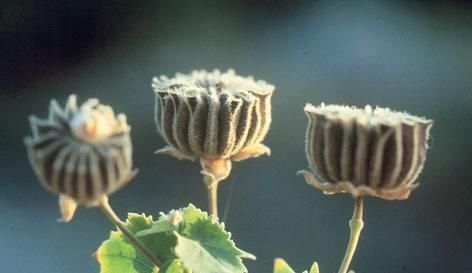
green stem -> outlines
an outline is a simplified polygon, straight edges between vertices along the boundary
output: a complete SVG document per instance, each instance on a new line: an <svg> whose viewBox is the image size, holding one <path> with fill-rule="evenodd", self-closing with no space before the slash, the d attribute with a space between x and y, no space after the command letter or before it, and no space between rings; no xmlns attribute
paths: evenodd
<svg viewBox="0 0 472 273"><path fill-rule="evenodd" d="M108 197L104 197L99 206L104 213L117 227L130 241L135 247L138 250L153 263L158 267L161 267L162 264L158 258L151 254L151 253L134 235L119 218L113 210L110 205L108 201Z"/></svg>
<svg viewBox="0 0 472 273"><path fill-rule="evenodd" d="M344 258L339 269L338 273L346 273L348 270L356 249L360 235L362 229L364 224L362 219L363 217L363 197L358 197L356 200L353 214L352 218L349 222L350 230L350 237L349 241Z"/></svg>
<svg viewBox="0 0 472 273"><path fill-rule="evenodd" d="M210 214L216 217L218 217L218 203L217 205L218 197L218 186L219 182L213 181L209 181L212 180L210 177L205 175L204 177L204 181L207 188L208 202L208 207Z"/></svg>

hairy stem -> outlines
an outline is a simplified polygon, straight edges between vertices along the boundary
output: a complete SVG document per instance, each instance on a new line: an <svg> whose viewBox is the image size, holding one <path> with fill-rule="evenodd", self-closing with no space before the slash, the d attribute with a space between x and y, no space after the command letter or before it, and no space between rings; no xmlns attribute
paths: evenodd
<svg viewBox="0 0 472 273"><path fill-rule="evenodd" d="M219 182L214 181L210 181L208 180L213 180L207 176L204 176L204 181L207 188L208 202L208 207L210 214L216 217L218 217L218 205L217 200L218 202L218 186Z"/></svg>
<svg viewBox="0 0 472 273"><path fill-rule="evenodd" d="M162 264L158 258L151 254L151 252L135 237L133 233L128 230L126 226L119 218L113 210L110 205L108 201L108 197L104 197L102 201L99 206L104 213L116 226L130 241L138 251L139 251L153 263L158 267L161 267Z"/></svg>
<svg viewBox="0 0 472 273"><path fill-rule="evenodd" d="M362 219L363 217L363 197L358 197L355 202L354 210L352 218L349 222L350 230L350 237L346 252L340 267L338 273L346 273L348 270L356 249L360 235L362 229L364 224Z"/></svg>

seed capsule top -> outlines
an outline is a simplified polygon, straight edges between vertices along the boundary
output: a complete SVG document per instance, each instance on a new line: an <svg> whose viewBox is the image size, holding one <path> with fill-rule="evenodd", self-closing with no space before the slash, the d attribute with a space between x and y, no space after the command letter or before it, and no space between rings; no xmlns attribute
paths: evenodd
<svg viewBox="0 0 472 273"><path fill-rule="evenodd" d="M216 69L211 72L203 70L196 70L189 74L176 73L176 75L172 78L162 75L153 79L152 84L153 89L157 92L161 92L181 94L187 96L196 96L200 94L213 94L226 93L232 96L244 98L250 97L252 95L270 95L275 90L274 86L262 80L255 80L252 76L244 77L237 75L235 71L231 69L223 73Z"/></svg>
<svg viewBox="0 0 472 273"><path fill-rule="evenodd" d="M432 120L421 117L415 116L405 112L394 111L388 108L378 107L378 106L373 109L371 105L367 105L363 108L359 108L351 106L341 105L327 105L323 103L318 106L315 106L311 104L307 104L304 109L306 114L323 115L328 119L348 121L351 120L371 126L381 125L390 126L398 125L402 123L412 125L415 123L424 124L432 124Z"/></svg>

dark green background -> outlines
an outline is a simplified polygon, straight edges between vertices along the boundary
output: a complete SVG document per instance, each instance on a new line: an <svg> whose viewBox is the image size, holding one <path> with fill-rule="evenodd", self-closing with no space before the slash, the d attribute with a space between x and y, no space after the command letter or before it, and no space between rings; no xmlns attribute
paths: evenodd
<svg viewBox="0 0 472 273"><path fill-rule="evenodd" d="M233 68L240 74L266 80L277 87L273 99L273 125L264 143L272 148L272 156L235 163L231 177L221 186L221 212L231 190L232 196L226 223L239 246L257 255L258 261L246 263L251 272L271 272L274 257L283 257L299 272L308 267L315 258L320 263L322 272L335 272L344 253L353 201L348 195L326 196L306 184L295 172L307 167L304 152L304 135L307 121L302 109L306 103L342 103L360 106L367 104L385 106L435 119L430 146L420 186L407 201L388 202L370 198L366 200L365 220L366 226L352 267L357 273L440 272L472 272L472 181L470 176L472 149L472 6L469 2L428 1L320 1L148 1L0 1L0 125L0 272L73 273L98 272L98 266L91 256L113 227L97 209L79 209L73 223L60 225L54 221L59 217L57 199L40 187L28 163L22 140L29 132L27 117L31 114L46 116L48 101L53 97L62 102L73 92L82 100L93 96L127 114L132 130L135 166L141 171L134 181L111 197L111 203L122 217L127 211L157 214L191 202L205 209L206 199L198 164L155 155L152 152L165 144L157 134L153 121L154 96L150 87L151 77L162 74L187 73L194 69Z"/></svg>

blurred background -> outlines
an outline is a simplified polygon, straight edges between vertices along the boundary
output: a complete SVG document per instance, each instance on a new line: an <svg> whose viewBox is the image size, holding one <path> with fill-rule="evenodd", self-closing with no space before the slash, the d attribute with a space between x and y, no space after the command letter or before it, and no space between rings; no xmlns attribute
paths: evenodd
<svg viewBox="0 0 472 273"><path fill-rule="evenodd" d="M78 94L80 101L94 97L126 114L131 125L135 165L141 171L136 179L122 190L112 196L111 203L122 218L128 211L154 214L193 203L206 209L206 198L197 164L153 155L153 151L164 145L153 124L154 96L149 84L153 75L187 73L194 69L233 68L241 75L253 75L277 86L273 99L273 125L264 143L272 148L272 156L236 163L229 179L221 185L221 211L227 211L226 223L239 247L257 254L258 260L246 262L249 272L271 272L274 257L284 257L297 272L307 269L315 259L320 262L322 272L335 272L340 264L348 237L348 220L352 214L353 199L346 195L326 196L306 184L295 172L307 167L304 152L304 137L307 120L302 110L306 102L386 106L430 118L435 121L426 165L420 179L421 185L407 201L388 202L370 198L366 200L365 227L352 267L356 272L411 273L436 272L472 272L472 181L466 171L472 162L472 4L464 1L206 1L111 1L97 0L71 1L1 0L0 6L0 121L2 125L0 142L0 265L2 272L87 273L100 271L92 255L113 227L97 209L80 209L71 224L56 224L59 214L56 198L41 188L28 163L22 138L30 133L27 118L30 114L45 116L51 97L63 102L70 93Z"/></svg>

